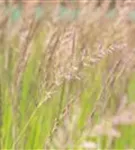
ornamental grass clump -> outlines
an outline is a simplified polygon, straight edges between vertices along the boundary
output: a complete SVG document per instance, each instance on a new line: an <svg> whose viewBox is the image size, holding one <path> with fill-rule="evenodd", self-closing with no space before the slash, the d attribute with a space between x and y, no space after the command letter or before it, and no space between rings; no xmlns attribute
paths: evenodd
<svg viewBox="0 0 135 150"><path fill-rule="evenodd" d="M11 7L7 7L5 4L1 4L0 11L1 16L0 21L0 149L80 149L126 149L135 148L134 139L135 130L134 129L135 119L134 115L135 101L134 87L135 81L135 48L134 39L135 27L134 20L130 19L129 15L134 9L134 2L129 0L123 1L117 0L115 5L116 13L113 17L108 17L111 10L109 1L103 1L101 5L97 5L98 1L94 0L89 2L74 4L75 7L70 8L71 3L69 6L64 5L64 13L61 14L61 6L58 2L56 6L50 3L49 8L45 11L46 4L41 6L44 8L39 18L36 13L38 4L25 4L19 12L19 17L16 21L12 18L14 13L12 13L21 7L17 4L10 4ZM72 12L77 15L72 16ZM75 13L76 9L79 12Z"/></svg>

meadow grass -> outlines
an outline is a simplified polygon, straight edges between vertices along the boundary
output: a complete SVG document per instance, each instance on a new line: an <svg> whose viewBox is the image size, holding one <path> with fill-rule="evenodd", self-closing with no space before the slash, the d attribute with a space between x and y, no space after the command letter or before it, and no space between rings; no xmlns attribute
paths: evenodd
<svg viewBox="0 0 135 150"><path fill-rule="evenodd" d="M134 3L128 4L125 2L123 7L118 9L118 15L114 18L106 18L104 14L108 8L96 9L93 3L85 5L80 9L80 13L76 19L70 18L71 15L62 17L55 15L57 10L48 12L48 16L43 13L41 17L37 19L33 11L26 9L22 12L20 20L13 21L11 12L5 13L5 5L0 9L1 13L0 28L0 149L76 149L80 150L87 149L135 149L134 137L135 133L135 114L135 91L135 72L134 68L135 60L134 42L135 24L127 16L131 9ZM105 6L108 7L107 3Z"/></svg>

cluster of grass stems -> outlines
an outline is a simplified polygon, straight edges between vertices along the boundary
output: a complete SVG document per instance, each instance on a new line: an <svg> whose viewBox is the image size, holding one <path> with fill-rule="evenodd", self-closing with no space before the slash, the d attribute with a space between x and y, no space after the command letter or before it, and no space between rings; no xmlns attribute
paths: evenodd
<svg viewBox="0 0 135 150"><path fill-rule="evenodd" d="M104 16L108 10L109 5L109 1L105 1L99 8L96 8L96 0L90 2L82 3L80 9L80 13L77 18L73 19L66 15L61 19L57 12L59 7L54 6L49 10L47 15L45 11L40 18L36 18L34 11L34 5L26 7L17 21L12 20L11 11L7 11L5 4L0 9L1 16L0 21L0 149L43 149L47 150L52 149L76 149L80 150L87 149L135 149L134 137L135 133L135 91L135 45L134 41L135 35L135 26L133 21L129 20L128 15L134 7L135 3L127 1L123 2L119 0L117 2L117 16L114 18L108 18ZM12 5L14 10L19 5Z"/></svg>

